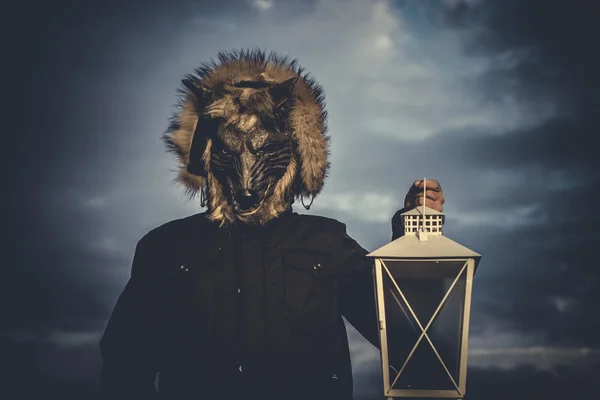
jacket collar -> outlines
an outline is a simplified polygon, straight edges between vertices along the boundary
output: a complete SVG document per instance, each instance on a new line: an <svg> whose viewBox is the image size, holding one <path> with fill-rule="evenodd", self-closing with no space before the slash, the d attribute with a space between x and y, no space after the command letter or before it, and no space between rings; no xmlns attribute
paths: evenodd
<svg viewBox="0 0 600 400"><path fill-rule="evenodd" d="M262 226L257 225L253 225L237 222L230 226L231 231L238 232L243 236L256 237L270 235L280 230L286 223L288 221L295 215L297 215L290 206L287 210L282 213L276 218L272 219Z"/></svg>

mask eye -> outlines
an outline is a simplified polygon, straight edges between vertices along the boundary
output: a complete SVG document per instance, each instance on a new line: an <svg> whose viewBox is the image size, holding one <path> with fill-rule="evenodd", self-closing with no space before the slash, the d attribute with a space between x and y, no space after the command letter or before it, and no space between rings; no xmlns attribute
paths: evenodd
<svg viewBox="0 0 600 400"><path fill-rule="evenodd" d="M229 148L226 144L220 141L215 141L214 146L211 150L212 154L218 157L225 158L230 158L234 156L235 152Z"/></svg>

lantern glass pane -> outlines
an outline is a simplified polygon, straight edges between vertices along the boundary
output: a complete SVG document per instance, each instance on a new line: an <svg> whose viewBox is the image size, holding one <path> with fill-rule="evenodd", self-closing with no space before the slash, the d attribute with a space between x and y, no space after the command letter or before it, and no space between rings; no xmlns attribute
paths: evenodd
<svg viewBox="0 0 600 400"><path fill-rule="evenodd" d="M390 383L396 381L391 388L400 389L455 390L459 384L461 345L465 301L466 275L465 261L439 261L431 260L415 261L384 261L383 280L389 364L393 367L390 370Z"/></svg>

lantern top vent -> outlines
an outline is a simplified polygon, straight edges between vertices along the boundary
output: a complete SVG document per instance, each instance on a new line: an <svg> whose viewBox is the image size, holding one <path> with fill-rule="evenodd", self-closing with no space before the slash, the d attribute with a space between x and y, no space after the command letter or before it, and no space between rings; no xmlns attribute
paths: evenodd
<svg viewBox="0 0 600 400"><path fill-rule="evenodd" d="M401 214L402 221L405 235L417 236L421 240L428 240L428 236L432 235L437 236L442 235L442 227L445 221L445 214L426 206L418 206L410 210Z"/></svg>

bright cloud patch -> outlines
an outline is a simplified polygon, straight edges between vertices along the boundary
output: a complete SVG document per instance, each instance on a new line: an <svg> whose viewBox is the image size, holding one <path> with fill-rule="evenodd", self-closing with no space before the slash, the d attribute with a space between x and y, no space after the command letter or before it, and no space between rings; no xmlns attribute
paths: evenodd
<svg viewBox="0 0 600 400"><path fill-rule="evenodd" d="M560 367L571 367L584 369L596 365L600 362L600 350L587 348L563 348L551 347L534 346L530 347L502 348L485 348L479 349L475 348L469 351L469 365L473 367L486 368L490 368L513 369L524 366L532 366L541 370L553 370Z"/></svg>
<svg viewBox="0 0 600 400"><path fill-rule="evenodd" d="M256 0L252 2L253 6L259 9L260 10L264 11L268 10L272 8L274 3L273 1L265 0Z"/></svg>
<svg viewBox="0 0 600 400"><path fill-rule="evenodd" d="M315 200L316 204L313 210L317 213L327 213L327 211L333 211L367 222L375 222L388 223L395 211L395 208L399 205L398 199L391 195L387 194L363 193L333 193L329 192ZM364 209L368 203L368 210Z"/></svg>

